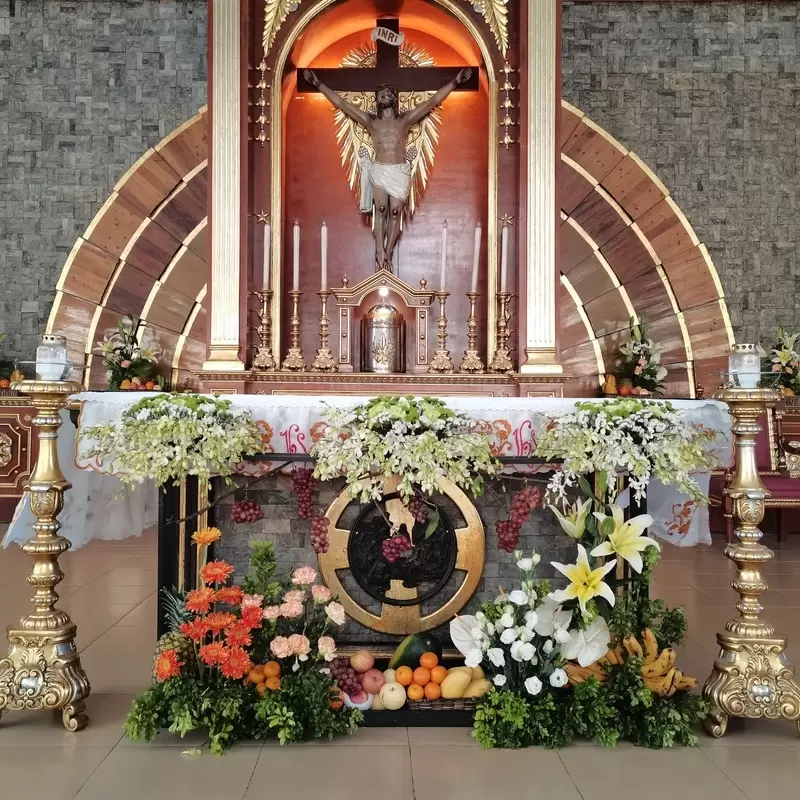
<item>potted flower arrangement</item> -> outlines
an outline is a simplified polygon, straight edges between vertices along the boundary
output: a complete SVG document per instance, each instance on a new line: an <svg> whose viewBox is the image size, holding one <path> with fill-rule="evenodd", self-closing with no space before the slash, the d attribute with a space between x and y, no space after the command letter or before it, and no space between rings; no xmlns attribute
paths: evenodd
<svg viewBox="0 0 800 800"><path fill-rule="evenodd" d="M604 388L605 394L636 395L647 395L661 392L664 386L663 381L667 374L667 369L661 365L661 345L647 337L647 327L642 323L636 324L632 318L630 324L630 340L619 347L619 359L616 374L606 381Z"/></svg>
<svg viewBox="0 0 800 800"><path fill-rule="evenodd" d="M798 341L800 337L800 333L786 331L779 327L775 344L770 352L763 371L773 373L775 381L773 385L780 387L785 396L794 396L800 389L800 352L798 352Z"/></svg>
<svg viewBox="0 0 800 800"><path fill-rule="evenodd" d="M281 744L354 732L363 719L360 711L343 707L341 694L326 665L337 652L332 632L345 621L343 609L317 580L315 569L301 566L285 579L276 579L274 555L270 544L262 544L254 553L243 587L232 584L234 568L223 561L209 561L199 571L204 585L181 597L167 592L167 608L171 631L159 640L154 658L153 685L135 699L124 726L128 738L152 740L161 728L182 735L196 729L207 729L210 749L218 755L241 738L276 737ZM205 529L194 534L195 543L203 549L222 536L218 529Z"/></svg>
<svg viewBox="0 0 800 800"><path fill-rule="evenodd" d="M146 328L142 328L141 343L137 340L140 327L140 321L129 314L120 319L117 328L106 332L103 340L97 344L98 351L102 355L107 374L109 389L115 391L125 390L140 391L148 390L161 391L164 387L164 379L156 374L157 360L159 349Z"/></svg>

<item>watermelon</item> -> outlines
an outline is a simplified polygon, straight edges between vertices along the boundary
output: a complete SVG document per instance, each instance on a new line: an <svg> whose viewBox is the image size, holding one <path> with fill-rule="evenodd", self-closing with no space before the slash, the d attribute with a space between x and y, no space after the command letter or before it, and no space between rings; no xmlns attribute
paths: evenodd
<svg viewBox="0 0 800 800"><path fill-rule="evenodd" d="M407 666L413 669L418 668L420 658L424 652L434 652L441 661L442 653L442 644L435 635L425 632L410 634L399 644L389 664L390 669L396 669L402 666Z"/></svg>

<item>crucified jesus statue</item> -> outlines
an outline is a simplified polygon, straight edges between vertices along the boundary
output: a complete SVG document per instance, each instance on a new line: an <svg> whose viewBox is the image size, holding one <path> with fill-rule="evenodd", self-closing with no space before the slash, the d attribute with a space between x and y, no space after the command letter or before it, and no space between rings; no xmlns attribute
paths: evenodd
<svg viewBox="0 0 800 800"><path fill-rule="evenodd" d="M304 70L304 78L316 88L338 109L365 128L371 136L375 150L375 162L361 158L362 188L361 212L374 214L374 230L376 271L382 269L393 271L392 254L400 235L402 215L411 185L411 167L406 158L406 145L409 131L444 100L455 88L469 79L472 73L471 68L465 68L451 81L432 95L428 100L403 113L399 112L399 94L393 87L387 84L380 85L375 92L375 114L367 113L344 99L337 93L322 83L312 71Z"/></svg>

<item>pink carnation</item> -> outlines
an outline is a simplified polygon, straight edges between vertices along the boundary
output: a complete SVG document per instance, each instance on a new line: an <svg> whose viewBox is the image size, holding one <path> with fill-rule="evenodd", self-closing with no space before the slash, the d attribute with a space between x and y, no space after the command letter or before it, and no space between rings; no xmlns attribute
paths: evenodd
<svg viewBox="0 0 800 800"><path fill-rule="evenodd" d="M126 359L127 360L123 360L120 362L120 366L124 369L128 369L131 365L131 361Z"/></svg>
<svg viewBox="0 0 800 800"><path fill-rule="evenodd" d="M328 588L322 585L314 585L311 590L314 602L318 604L326 604L332 597L332 593Z"/></svg>
<svg viewBox="0 0 800 800"><path fill-rule="evenodd" d="M243 596L241 603L241 608L244 609L251 607L261 607L264 599L263 595L254 594L248 595L247 594Z"/></svg>
<svg viewBox="0 0 800 800"><path fill-rule="evenodd" d="M317 572L311 567L300 567L295 570L292 577L292 583L296 585L304 586L313 584L317 577Z"/></svg>
<svg viewBox="0 0 800 800"><path fill-rule="evenodd" d="M265 608L262 615L265 620L272 621L277 620L281 615L281 607L277 605L273 605Z"/></svg>
<svg viewBox="0 0 800 800"><path fill-rule="evenodd" d="M278 636L273 639L270 644L270 650L275 657L279 659L289 658L293 653L293 652L290 642L286 637Z"/></svg>
<svg viewBox="0 0 800 800"><path fill-rule="evenodd" d="M334 658L336 651L336 644L334 639L329 636L322 636L318 641L318 649L320 653L327 662Z"/></svg>
<svg viewBox="0 0 800 800"><path fill-rule="evenodd" d="M310 651L311 647L309 639L305 635L297 634L293 634L288 637L288 646L290 647L293 654L300 657L307 656Z"/></svg>
<svg viewBox="0 0 800 800"><path fill-rule="evenodd" d="M325 607L325 614L338 626L344 625L345 621L345 614L343 606L337 602L333 602Z"/></svg>
<svg viewBox="0 0 800 800"><path fill-rule="evenodd" d="M303 605L298 602L285 602L280 607L280 612L281 616L291 619L302 616L303 612Z"/></svg>
<svg viewBox="0 0 800 800"><path fill-rule="evenodd" d="M305 591L301 590L293 590L288 592L284 595L283 599L285 603L301 603L305 602L306 596Z"/></svg>

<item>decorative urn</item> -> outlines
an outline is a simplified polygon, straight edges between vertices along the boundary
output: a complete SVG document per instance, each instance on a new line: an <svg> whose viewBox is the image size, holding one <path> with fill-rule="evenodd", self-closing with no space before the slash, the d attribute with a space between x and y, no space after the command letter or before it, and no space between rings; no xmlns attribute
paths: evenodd
<svg viewBox="0 0 800 800"><path fill-rule="evenodd" d="M392 374L405 372L405 321L403 315L393 306L383 299L380 303L370 308L361 320L361 372Z"/></svg>

